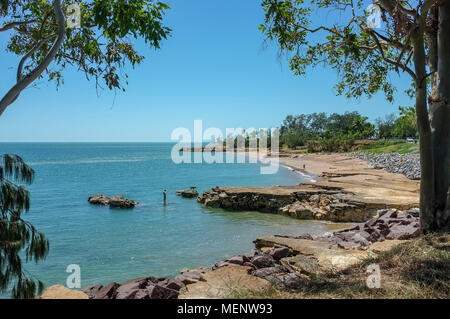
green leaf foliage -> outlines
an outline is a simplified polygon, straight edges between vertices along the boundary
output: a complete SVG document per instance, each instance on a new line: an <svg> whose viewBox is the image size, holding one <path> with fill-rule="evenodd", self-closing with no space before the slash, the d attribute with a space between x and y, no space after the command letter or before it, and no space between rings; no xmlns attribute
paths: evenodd
<svg viewBox="0 0 450 319"><path fill-rule="evenodd" d="M135 39L143 39L149 48L159 49L162 41L170 35L171 29L163 25L162 19L169 6L163 3L150 0L92 0L90 1L63 1L67 17L71 14L67 10L67 6L73 3L80 5L81 15L81 28L72 29L66 27L66 38L62 46L44 77L51 81L55 81L57 85L63 84L63 70L70 66L83 72L87 79L94 79L98 88L103 88L103 84L110 89L125 89L127 76L125 69L127 65L134 67L145 59L135 48ZM50 37L27 61L24 70L24 76L43 60L50 49L54 40L51 36L57 33L57 25L52 6L52 1L44 0L1 0L0 5L0 27L11 22L28 21L11 29L7 50L19 56L23 56L28 52L41 40Z"/></svg>
<svg viewBox="0 0 450 319"><path fill-rule="evenodd" d="M19 156L15 155L4 154L0 156L0 292L7 292L11 287L11 293L14 298L32 298L43 290L43 283L29 275L24 268L22 262L21 255L24 254L27 262L32 261L37 262L45 258L49 249L49 242L42 233L38 232L34 226L22 218L22 213L28 211L30 207L30 200L29 193L21 184L31 184L34 176L34 171Z"/></svg>
<svg viewBox="0 0 450 319"><path fill-rule="evenodd" d="M373 39L364 27L368 14L364 9L370 2L343 0L263 0L262 5L265 15L263 24L259 28L267 40L276 42L281 52L288 57L291 70L297 75L304 75L309 67L314 67L325 64L338 72L340 79L335 87L337 94L357 98L364 95L370 98L379 91L383 92L388 101L392 101L395 90L389 79L389 72L398 71L393 65L386 62L382 55L377 52ZM312 20L313 15L317 18L318 14L324 14L327 25L313 25ZM328 14L334 11L339 15L344 17L340 23L328 22ZM384 47L383 52L385 58L393 58L398 50Z"/></svg>
<svg viewBox="0 0 450 319"><path fill-rule="evenodd" d="M406 138L408 137L417 138L419 134L418 133L415 108L413 107L403 107L399 106L400 115L396 121L393 131L394 136L401 138Z"/></svg>

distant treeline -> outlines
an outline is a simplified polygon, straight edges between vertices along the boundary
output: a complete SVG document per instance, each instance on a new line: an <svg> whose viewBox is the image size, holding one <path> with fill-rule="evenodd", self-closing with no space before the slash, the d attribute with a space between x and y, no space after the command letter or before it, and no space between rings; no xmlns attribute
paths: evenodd
<svg viewBox="0 0 450 319"><path fill-rule="evenodd" d="M410 137L417 138L418 134L416 123L415 110L411 107L399 107L400 114L398 117L393 114L388 115L383 118L378 118L373 123L369 122L367 117L363 116L358 112L346 112L342 114L334 113L330 114L322 113L302 114L294 116L289 114L283 122L280 128L280 144L290 148L300 147L304 146L310 151L349 151L352 145L355 140L374 138L379 139L402 139Z"/></svg>
<svg viewBox="0 0 450 319"><path fill-rule="evenodd" d="M392 114L387 115L383 118L378 118L372 123L357 111L351 112L327 114L323 112L310 114L288 115L283 122L280 128L275 130L279 136L279 147L296 148L304 148L311 152L325 151L330 152L344 152L351 151L362 144L360 140L375 139L405 139L409 137L417 139L418 133L414 107L399 107L399 116ZM215 143L226 147L227 141L233 143L235 148L252 148L260 146L260 141L264 141L269 149L271 146L271 129L266 131L244 130L226 137L226 141L216 138Z"/></svg>

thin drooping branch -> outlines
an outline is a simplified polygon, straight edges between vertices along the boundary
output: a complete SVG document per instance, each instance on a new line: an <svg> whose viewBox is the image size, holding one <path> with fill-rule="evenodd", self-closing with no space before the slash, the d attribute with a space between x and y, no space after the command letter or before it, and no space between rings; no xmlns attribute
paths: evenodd
<svg viewBox="0 0 450 319"><path fill-rule="evenodd" d="M54 59L62 44L64 40L65 36L65 18L61 6L61 0L54 0L53 3L54 11L58 25L58 32L57 37L53 45L49 51L40 64L35 67L32 71L18 81L5 95L0 101L0 117L8 106L16 100L19 95L25 88L39 77L47 68Z"/></svg>
<svg viewBox="0 0 450 319"><path fill-rule="evenodd" d="M311 29L304 26L298 24L290 23L290 25L294 27L310 33L315 33L321 30L326 31L330 33L334 34L338 36L342 36L338 31L328 28L324 26L320 26L314 29Z"/></svg>
<svg viewBox="0 0 450 319"><path fill-rule="evenodd" d="M396 61L397 63L401 63L401 61L406 51L407 51L406 48L410 42L411 37L412 29L408 32L408 34L405 41L405 46L401 51ZM410 52L413 50L411 49L408 51Z"/></svg>
<svg viewBox="0 0 450 319"><path fill-rule="evenodd" d="M416 77L414 71L407 66L409 62L409 57L412 55L413 49L409 47L411 33L412 31L409 32L407 36L404 44L398 41L393 41L393 40L383 36L379 33L372 29L366 27L360 23L357 23L360 29L370 35L375 42L374 46L367 47L365 46L358 46L358 48L364 50L369 51L373 51L376 49L378 49L380 53L383 60L388 63L395 66L397 69L399 68L408 73L415 81ZM399 49L401 49L401 53L399 55L396 61L395 61L385 56L383 45L387 45ZM405 63L401 63L402 56L409 48L410 55ZM382 44L379 38L384 42Z"/></svg>
<svg viewBox="0 0 450 319"><path fill-rule="evenodd" d="M417 13L416 10L411 9L403 6L397 1L387 0L380 0L379 2L386 11L392 16L396 15L394 14L397 9L404 15L410 15L410 16Z"/></svg>
<svg viewBox="0 0 450 319"><path fill-rule="evenodd" d="M19 82L22 80L23 76L22 74L23 66L27 59L41 47L41 46L57 36L57 34L53 34L53 35L48 36L43 39L36 44L27 54L25 54L19 63L17 73L17 82Z"/></svg>
<svg viewBox="0 0 450 319"><path fill-rule="evenodd" d="M378 48L380 52L381 56L384 61L397 67L402 69L402 70L406 72L415 80L417 79L415 72L406 65L401 63L399 63L389 58L384 54L384 50L378 38L372 30L367 29L368 34L372 37Z"/></svg>
<svg viewBox="0 0 450 319"><path fill-rule="evenodd" d="M405 44L399 41L385 36L373 29L371 29L371 33L372 31L378 38L391 45L391 46L400 50L411 50L412 48L413 47L409 46L408 45L409 42L405 41Z"/></svg>
<svg viewBox="0 0 450 319"><path fill-rule="evenodd" d="M8 23L2 27L0 27L0 32L3 32L17 27L18 26L26 25L29 24L34 23L39 21L36 20L31 20L27 21L20 21Z"/></svg>

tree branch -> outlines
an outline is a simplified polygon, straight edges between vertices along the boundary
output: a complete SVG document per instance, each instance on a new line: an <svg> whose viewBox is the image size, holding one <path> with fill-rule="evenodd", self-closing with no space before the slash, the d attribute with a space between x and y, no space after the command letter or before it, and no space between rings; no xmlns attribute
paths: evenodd
<svg viewBox="0 0 450 319"><path fill-rule="evenodd" d="M397 62L385 56L384 51L379 40L373 31L374 30L367 30L369 34L370 34L377 45L377 46L384 61L393 65L400 68L405 71L415 80L417 79L416 75L413 70L412 70L405 65Z"/></svg>
<svg viewBox="0 0 450 319"><path fill-rule="evenodd" d="M25 54L19 63L17 73L17 82L19 82L21 81L23 77L22 74L23 66L26 60L44 44L57 36L57 34L53 34L51 35L46 37L38 42L29 52Z"/></svg>
<svg viewBox="0 0 450 319"><path fill-rule="evenodd" d="M407 8L400 4L399 2L390 0L380 0L379 2L381 3L383 8L390 13L391 17L397 8L399 11L406 15L417 17L417 11L413 9Z"/></svg>
<svg viewBox="0 0 450 319"><path fill-rule="evenodd" d="M314 29L310 29L305 27L304 26L293 23L288 23L292 26L296 28L302 29L302 31L306 31L310 33L315 33L321 30L327 31L330 33L332 33L341 37L343 36L337 31L324 26L320 26Z"/></svg>
<svg viewBox="0 0 450 319"><path fill-rule="evenodd" d="M431 7L439 0L425 0L425 1L422 6L420 11L421 15L421 19L426 19L428 11L432 8Z"/></svg>
<svg viewBox="0 0 450 319"><path fill-rule="evenodd" d="M0 28L0 32L3 32L9 30L18 26L26 25L32 23L38 22L38 20L30 20L28 21L20 21L8 23L2 27Z"/></svg>
<svg viewBox="0 0 450 319"><path fill-rule="evenodd" d="M26 76L24 77L11 88L0 101L0 117L8 106L16 100L18 96L25 88L39 77L47 68L54 59L62 44L64 40L65 36L65 18L63 12L61 8L61 4L60 0L54 0L53 5L57 23L58 23L58 33L57 38L49 51L45 57L39 65Z"/></svg>

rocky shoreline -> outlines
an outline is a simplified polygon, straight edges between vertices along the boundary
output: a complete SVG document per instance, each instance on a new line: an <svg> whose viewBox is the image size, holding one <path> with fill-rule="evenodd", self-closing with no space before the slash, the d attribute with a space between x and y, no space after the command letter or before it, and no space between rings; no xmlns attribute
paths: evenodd
<svg viewBox="0 0 450 319"><path fill-rule="evenodd" d="M367 258L372 257L381 251L387 250L407 239L417 237L420 233L418 217L393 209L379 211L376 218L347 229L316 237L306 234L299 236L271 236L259 238L254 241L256 249L246 254L233 256L217 262L211 266L182 271L179 275L172 278L157 278L152 276L133 279L120 284L115 282L104 285L92 285L82 290L91 299L163 299L186 298L219 298L226 297L230 290L235 288L232 283L250 289L262 289L273 286L279 289L294 290L309 280L309 276L325 272L342 270ZM238 281L234 282L238 276Z"/></svg>
<svg viewBox="0 0 450 319"><path fill-rule="evenodd" d="M349 156L356 158L361 159L369 163L372 168L379 169L383 169L391 173L399 173L405 175L408 179L415 180L420 180L421 176L420 160L420 156L415 154L410 154L388 153L379 154L364 152L350 153Z"/></svg>

